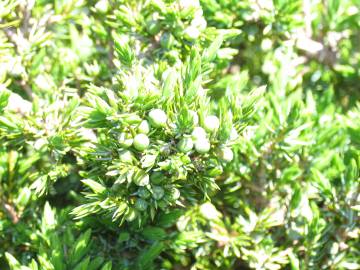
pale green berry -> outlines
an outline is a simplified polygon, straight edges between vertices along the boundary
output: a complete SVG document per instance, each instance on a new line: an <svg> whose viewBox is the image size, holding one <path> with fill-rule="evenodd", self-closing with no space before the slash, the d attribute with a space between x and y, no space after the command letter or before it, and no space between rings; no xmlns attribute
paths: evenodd
<svg viewBox="0 0 360 270"><path fill-rule="evenodd" d="M95 5L95 9L101 13L105 13L107 12L109 8L109 4L107 0L101 0Z"/></svg>
<svg viewBox="0 0 360 270"><path fill-rule="evenodd" d="M265 38L267 39L263 39L261 43L261 47L263 51L269 51L272 47L273 43L271 39Z"/></svg>
<svg viewBox="0 0 360 270"><path fill-rule="evenodd" d="M120 133L118 137L118 140L121 147L126 148L130 147L133 143L133 139L131 135L131 134L123 132L124 133Z"/></svg>
<svg viewBox="0 0 360 270"><path fill-rule="evenodd" d="M204 17L200 16L196 16L191 22L191 25L202 31L206 29L207 23L207 22Z"/></svg>
<svg viewBox="0 0 360 270"><path fill-rule="evenodd" d="M137 134L134 138L133 144L136 150L141 151L143 151L148 148L148 147L150 143L149 138L144 134Z"/></svg>
<svg viewBox="0 0 360 270"><path fill-rule="evenodd" d="M129 208L129 209L126 215L126 220L130 222L132 221L138 216L138 212L134 209L133 208Z"/></svg>
<svg viewBox="0 0 360 270"><path fill-rule="evenodd" d="M189 41L193 41L197 39L200 35L200 32L198 28L194 26L191 25L189 26L184 30L183 34L185 39Z"/></svg>
<svg viewBox="0 0 360 270"><path fill-rule="evenodd" d="M195 127L192 132L191 135L194 140L205 139L206 139L207 133L206 135L206 131L203 128L199 127Z"/></svg>
<svg viewBox="0 0 360 270"><path fill-rule="evenodd" d="M233 152L230 148L226 147L223 147L219 149L217 153L220 159L224 161L225 162L230 162L232 161L234 156Z"/></svg>
<svg viewBox="0 0 360 270"><path fill-rule="evenodd" d="M192 150L192 149L194 145L194 144L191 138L183 138L178 142L177 147L181 152L186 153Z"/></svg>
<svg viewBox="0 0 360 270"><path fill-rule="evenodd" d="M165 112L163 110L159 109L154 109L149 112L149 116L150 124L155 127L162 127L166 125L167 120L167 116Z"/></svg>
<svg viewBox="0 0 360 270"><path fill-rule="evenodd" d="M161 28L161 26L159 22L155 20L148 20L146 23L146 27L148 31L151 35L155 35L160 32Z"/></svg>
<svg viewBox="0 0 360 270"><path fill-rule="evenodd" d="M179 199L180 197L180 191L176 188L172 188L170 191L170 192L169 196L171 200L175 201Z"/></svg>
<svg viewBox="0 0 360 270"><path fill-rule="evenodd" d="M148 134L150 130L150 126L148 122L149 121L144 120L139 124L138 128L138 132L144 134Z"/></svg>
<svg viewBox="0 0 360 270"><path fill-rule="evenodd" d="M156 200L160 200L164 195L164 190L163 188L158 186L154 186L153 189L153 198Z"/></svg>
<svg viewBox="0 0 360 270"><path fill-rule="evenodd" d="M209 202L206 202L200 206L200 213L206 218L210 220L218 219L221 215L219 211L217 211L216 207Z"/></svg>
<svg viewBox="0 0 360 270"><path fill-rule="evenodd" d="M195 150L199 153L203 154L209 152L210 148L210 143L208 139L204 138L203 139L199 139L196 141L195 142Z"/></svg>
<svg viewBox="0 0 360 270"><path fill-rule="evenodd" d="M148 205L148 203L144 200L140 198L139 197L136 201L135 206L136 209L140 211L145 211L147 209Z"/></svg>
<svg viewBox="0 0 360 270"><path fill-rule="evenodd" d="M216 116L210 115L211 116L207 116L204 120L204 127L206 131L210 132L214 132L218 129L220 125L220 121L219 120Z"/></svg>
<svg viewBox="0 0 360 270"><path fill-rule="evenodd" d="M121 162L128 163L132 163L135 159L135 158L132 152L127 150L126 150L119 152L119 158Z"/></svg>

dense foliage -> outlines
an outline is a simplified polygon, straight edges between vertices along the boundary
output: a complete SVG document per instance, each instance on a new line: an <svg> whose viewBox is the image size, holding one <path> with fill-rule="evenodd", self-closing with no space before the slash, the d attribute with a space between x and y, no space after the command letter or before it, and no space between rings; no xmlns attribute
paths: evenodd
<svg viewBox="0 0 360 270"><path fill-rule="evenodd" d="M360 115L359 67L360 5L358 0L243 0L88 0L0 0L0 269L31 270L190 269L194 270L217 269L360 269L359 221Z"/></svg>

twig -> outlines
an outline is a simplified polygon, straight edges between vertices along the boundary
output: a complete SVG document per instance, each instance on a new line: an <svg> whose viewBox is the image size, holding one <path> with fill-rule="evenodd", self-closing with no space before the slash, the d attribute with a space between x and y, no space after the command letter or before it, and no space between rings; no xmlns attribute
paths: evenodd
<svg viewBox="0 0 360 270"><path fill-rule="evenodd" d="M26 1L22 7L21 5L21 11L23 15L23 17L21 31L23 34L24 35L28 35L29 31L29 22L31 15L31 11L32 7L29 5L29 1Z"/></svg>
<svg viewBox="0 0 360 270"><path fill-rule="evenodd" d="M115 67L114 62L114 44L110 39L109 44L109 49L108 53L109 65L112 69L113 68Z"/></svg>
<svg viewBox="0 0 360 270"><path fill-rule="evenodd" d="M14 81L14 83L18 85L18 86L22 88L32 102L33 98L33 93L31 88L27 83L25 80L20 80L22 81Z"/></svg>
<svg viewBox="0 0 360 270"><path fill-rule="evenodd" d="M20 219L14 207L10 204L6 202L3 202L2 204L2 208L3 207L10 218L13 224L17 224L18 223Z"/></svg>

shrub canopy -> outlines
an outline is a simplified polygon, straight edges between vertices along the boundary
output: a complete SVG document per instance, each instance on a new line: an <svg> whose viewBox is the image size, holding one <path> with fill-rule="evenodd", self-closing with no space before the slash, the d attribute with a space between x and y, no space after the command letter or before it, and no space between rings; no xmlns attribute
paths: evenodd
<svg viewBox="0 0 360 270"><path fill-rule="evenodd" d="M231 0L88 0L1 0L0 8L0 268L15 270L93 270L132 269L136 270L275 269L360 269L359 226L360 198L359 194L360 140L359 66L360 8L357 0L302 1L298 0L245 1Z"/></svg>

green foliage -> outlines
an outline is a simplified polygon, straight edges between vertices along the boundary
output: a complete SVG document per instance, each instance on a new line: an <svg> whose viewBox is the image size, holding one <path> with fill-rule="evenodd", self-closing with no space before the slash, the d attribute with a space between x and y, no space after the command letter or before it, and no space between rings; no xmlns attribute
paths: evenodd
<svg viewBox="0 0 360 270"><path fill-rule="evenodd" d="M355 0L298 1L172 0L131 1L127 0L80 0L31 1L3 0L0 6L0 269L33 270L190 269L194 270L217 269L360 269L359 229L360 191L360 93L357 88L359 72L359 3Z"/></svg>

